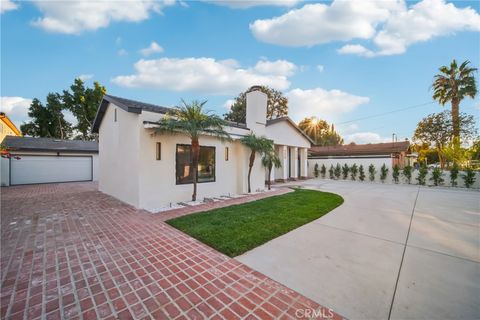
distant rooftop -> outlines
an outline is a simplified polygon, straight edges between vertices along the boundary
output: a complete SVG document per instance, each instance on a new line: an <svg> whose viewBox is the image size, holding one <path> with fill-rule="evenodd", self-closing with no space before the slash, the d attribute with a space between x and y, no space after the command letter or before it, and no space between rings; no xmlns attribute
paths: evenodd
<svg viewBox="0 0 480 320"><path fill-rule="evenodd" d="M310 156L339 156L362 155L380 155L404 152L408 151L410 145L409 141L401 141L399 142L394 142L371 144L352 144L336 146L318 146L312 147L309 151Z"/></svg>
<svg viewBox="0 0 480 320"><path fill-rule="evenodd" d="M98 153L98 142L94 141L70 140L65 140L50 138L16 137L18 136L6 136L2 144L6 147L13 151L48 151L59 152L63 151L72 152L87 152Z"/></svg>

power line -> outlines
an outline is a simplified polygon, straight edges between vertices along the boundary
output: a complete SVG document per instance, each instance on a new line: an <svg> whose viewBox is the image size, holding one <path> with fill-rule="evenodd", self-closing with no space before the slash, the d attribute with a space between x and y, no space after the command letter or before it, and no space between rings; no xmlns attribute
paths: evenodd
<svg viewBox="0 0 480 320"><path fill-rule="evenodd" d="M336 126L345 124L369 119L379 117L386 115L395 113L403 111L420 107L428 105L433 104L436 102L434 101L430 101L432 102L428 102L407 107L389 111L387 112L381 113L374 115L369 116L355 119L334 124L336 125Z"/></svg>

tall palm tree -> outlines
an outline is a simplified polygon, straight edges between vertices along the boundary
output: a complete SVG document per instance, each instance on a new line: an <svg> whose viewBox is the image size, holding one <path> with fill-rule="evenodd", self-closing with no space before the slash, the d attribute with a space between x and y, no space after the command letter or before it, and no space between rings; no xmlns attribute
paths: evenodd
<svg viewBox="0 0 480 320"><path fill-rule="evenodd" d="M223 140L231 140L230 135L224 129L226 122L216 115L210 114L210 112L202 110L207 100L202 102L195 100L188 104L182 100L182 105L174 108L169 112L159 122L160 127L156 130L160 132L181 133L187 134L190 137L192 149L191 156L193 183L193 188L192 201L196 201L197 191L197 177L200 148L199 139L200 135L214 136Z"/></svg>
<svg viewBox="0 0 480 320"><path fill-rule="evenodd" d="M434 100L438 100L441 105L445 105L447 102L451 102L451 107L453 130L453 136L454 140L460 141L460 127L459 112L460 102L466 97L470 97L474 99L477 93L476 83L474 75L476 68L469 67L470 62L468 60L463 62L459 67L455 59L451 62L450 67L444 66L439 68L440 73L434 76L434 82L432 86L434 91L433 98Z"/></svg>
<svg viewBox="0 0 480 320"><path fill-rule="evenodd" d="M273 142L265 137L257 137L255 134L251 133L250 134L241 138L241 143L248 147L251 151L249 160L248 183L248 192L251 193L251 185L250 180L252 168L255 160L255 156L257 152L263 154L273 149Z"/></svg>
<svg viewBox="0 0 480 320"><path fill-rule="evenodd" d="M268 172L268 181L267 179L268 185L268 190L272 189L271 188L271 172L273 167L277 168L281 168L281 163L280 159L275 153L274 149L272 149L264 154L262 158L262 165L267 168Z"/></svg>

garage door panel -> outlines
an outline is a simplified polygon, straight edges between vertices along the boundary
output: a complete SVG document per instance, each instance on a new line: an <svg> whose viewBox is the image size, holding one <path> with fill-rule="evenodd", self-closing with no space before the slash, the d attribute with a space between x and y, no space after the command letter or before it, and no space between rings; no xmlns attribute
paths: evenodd
<svg viewBox="0 0 480 320"><path fill-rule="evenodd" d="M88 181L92 180L92 157L40 156L21 156L19 160L11 158L11 185L43 183L65 182L74 181Z"/></svg>

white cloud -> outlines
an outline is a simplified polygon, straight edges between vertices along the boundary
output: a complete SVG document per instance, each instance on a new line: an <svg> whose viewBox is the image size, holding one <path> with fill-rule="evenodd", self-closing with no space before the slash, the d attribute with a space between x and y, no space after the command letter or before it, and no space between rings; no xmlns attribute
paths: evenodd
<svg viewBox="0 0 480 320"><path fill-rule="evenodd" d="M140 50L140 53L144 56L148 56L155 53L160 53L164 52L164 49L154 41L152 41L149 47L145 48Z"/></svg>
<svg viewBox="0 0 480 320"><path fill-rule="evenodd" d="M18 4L10 0L0 0L0 14L2 14L8 11L15 10L18 8Z"/></svg>
<svg viewBox="0 0 480 320"><path fill-rule="evenodd" d="M31 99L20 97L0 97L1 112L4 112L19 129L21 124L29 119L28 114L28 110L32 101Z"/></svg>
<svg viewBox="0 0 480 320"><path fill-rule="evenodd" d="M317 65L317 69L319 72L323 72L324 70L324 66L322 65Z"/></svg>
<svg viewBox="0 0 480 320"><path fill-rule="evenodd" d="M289 114L295 121L299 121L305 117L316 116L319 118L332 122L336 119L343 113L351 112L360 105L369 102L369 98L355 95L339 90L326 90L322 88L317 88L304 90L297 88L286 93L286 95L289 100Z"/></svg>
<svg viewBox="0 0 480 320"><path fill-rule="evenodd" d="M230 110L231 107L235 101L234 99L228 99L223 105L224 108Z"/></svg>
<svg viewBox="0 0 480 320"><path fill-rule="evenodd" d="M281 6L290 7L295 5L301 1L299 0L212 0L207 2L218 5L225 6L235 9L247 9L252 7L261 6Z"/></svg>
<svg viewBox="0 0 480 320"><path fill-rule="evenodd" d="M255 71L262 74L266 74L284 76L290 76L294 74L297 69L296 65L288 61L284 60L269 61L265 60L260 60L262 61L258 61L254 68Z"/></svg>
<svg viewBox="0 0 480 320"><path fill-rule="evenodd" d="M128 55L128 51L122 48L123 49L119 49L117 53L119 57L120 56L124 56Z"/></svg>
<svg viewBox="0 0 480 320"><path fill-rule="evenodd" d="M126 87L146 87L178 91L194 91L209 94L235 94L244 90L253 85L265 85L280 90L286 89L291 86L286 73L291 74L284 69L280 75L278 71L273 71L269 73L258 72L255 68L241 68L238 62L232 59L226 60L216 60L212 58L160 58L162 59L148 60L142 59L135 63L136 74L119 76L112 79L115 84Z"/></svg>
<svg viewBox="0 0 480 320"><path fill-rule="evenodd" d="M93 78L95 76L92 74L82 74L77 77L78 78L83 81L85 81Z"/></svg>
<svg viewBox="0 0 480 320"><path fill-rule="evenodd" d="M380 136L378 133L370 132L358 132L356 133L350 134L343 136L345 144L348 144L352 142L359 144L378 143L387 142L391 141L391 138L385 137Z"/></svg>
<svg viewBox="0 0 480 320"><path fill-rule="evenodd" d="M335 0L329 5L320 3L316 4L308 4L301 8L292 10L281 16L269 19L257 20L249 26L256 39L269 43L287 46L311 46L336 41L349 41L356 39L371 40L377 48L370 49L358 44L348 44L337 50L343 54L353 54L370 57L384 55L391 55L404 53L409 46L415 43L429 40L436 37L447 36L462 31L480 31L480 16L473 8L458 8L452 3L447 3L443 0L423 0L408 7L403 0L365 1Z"/></svg>
<svg viewBox="0 0 480 320"><path fill-rule="evenodd" d="M126 21L127 22L138 22L148 19L152 12L160 13L163 7L175 4L175 0L143 0L139 1L125 0L120 2L104 0L92 1L85 0L79 1L49 1L35 0L34 3L40 10L44 16L36 19L32 24L47 31L70 34L78 34L84 31L91 31L106 27L112 22Z"/></svg>

